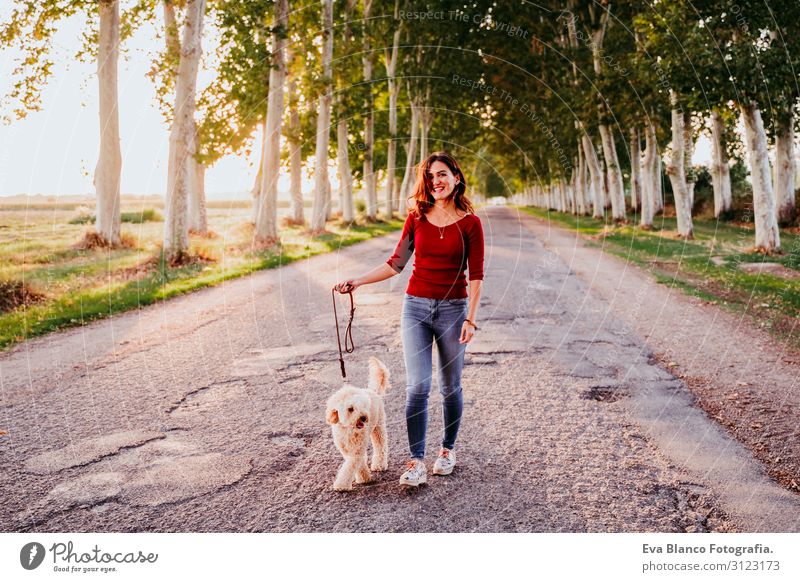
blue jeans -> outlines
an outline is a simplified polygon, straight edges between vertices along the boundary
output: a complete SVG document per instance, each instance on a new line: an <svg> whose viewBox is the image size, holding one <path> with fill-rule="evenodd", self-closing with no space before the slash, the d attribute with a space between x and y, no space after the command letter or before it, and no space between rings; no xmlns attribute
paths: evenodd
<svg viewBox="0 0 800 582"><path fill-rule="evenodd" d="M459 343L463 323L467 313L467 299L430 299L405 294L402 308L401 327L407 382L406 417L411 458L424 459L427 423L427 405L432 382L432 344L436 342L438 354L438 376L439 390L443 398L444 434L443 447L453 450L462 414L463 404L461 380L466 344Z"/></svg>

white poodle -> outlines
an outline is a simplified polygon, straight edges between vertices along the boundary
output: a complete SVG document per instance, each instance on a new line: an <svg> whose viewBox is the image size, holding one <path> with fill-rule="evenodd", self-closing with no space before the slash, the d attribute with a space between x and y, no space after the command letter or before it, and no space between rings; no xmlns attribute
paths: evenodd
<svg viewBox="0 0 800 582"><path fill-rule="evenodd" d="M370 471L382 471L388 469L388 442L386 430L386 420L383 397L389 386L389 371L379 359L372 356L369 360L369 375L368 390L346 384L329 398L326 407L326 421L331 425L334 443L345 459L337 474L333 486L334 490L351 490L354 483L368 483L372 478ZM367 439L371 437L373 452L371 466L367 466Z"/></svg>

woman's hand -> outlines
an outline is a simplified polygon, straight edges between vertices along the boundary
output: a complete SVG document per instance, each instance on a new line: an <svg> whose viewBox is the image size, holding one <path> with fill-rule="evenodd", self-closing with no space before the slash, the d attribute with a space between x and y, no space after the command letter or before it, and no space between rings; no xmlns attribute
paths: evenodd
<svg viewBox="0 0 800 582"><path fill-rule="evenodd" d="M342 294L353 292L361 284L355 279L349 279L335 285L334 289Z"/></svg>
<svg viewBox="0 0 800 582"><path fill-rule="evenodd" d="M459 343L464 344L470 342L474 335L475 327L468 321L463 321L462 328Z"/></svg>

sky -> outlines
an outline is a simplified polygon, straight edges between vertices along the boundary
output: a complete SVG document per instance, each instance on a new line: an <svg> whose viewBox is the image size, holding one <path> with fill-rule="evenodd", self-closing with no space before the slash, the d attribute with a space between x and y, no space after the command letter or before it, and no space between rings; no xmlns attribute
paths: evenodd
<svg viewBox="0 0 800 582"><path fill-rule="evenodd" d="M54 39L55 63L52 76L42 95L42 111L30 113L28 117L7 126L0 124L0 196L23 194L42 194L51 196L93 195L92 177L98 154L99 128L96 64L77 61L74 56L79 48L83 22L79 15L61 23ZM146 75L154 53L161 45L155 34L155 24L145 24L126 44L128 51L119 64L119 95L121 148L123 157L121 194L147 195L162 194L165 190L168 147L168 129L156 105L153 85ZM226 156L206 172L206 194L209 199L246 198L256 176L259 148L255 147L250 156ZM11 85L10 74L14 66L13 59L19 54L10 49L0 50L0 94L5 95ZM696 147L694 163L706 163L711 158L708 140L701 138ZM10 11L10 3L0 3L0 20L6 20ZM202 71L198 83L201 88L207 82L212 71ZM279 192L288 191L288 175L279 179ZM308 192L312 181L306 176L303 190ZM338 187L335 172L331 172L332 188ZM205 51L213 42L213 37L204 41Z"/></svg>

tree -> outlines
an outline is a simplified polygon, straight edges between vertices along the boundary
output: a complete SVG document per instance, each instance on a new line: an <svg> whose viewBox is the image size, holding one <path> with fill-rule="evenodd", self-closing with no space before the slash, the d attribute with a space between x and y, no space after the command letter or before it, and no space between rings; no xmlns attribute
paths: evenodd
<svg viewBox="0 0 800 582"><path fill-rule="evenodd" d="M117 73L120 46L135 30L141 22L141 16L148 8L148 0L141 0L120 15L119 0L103 0L96 2L85 0L44 0L37 2L25 2L18 0L8 22L0 24L0 46L16 46L24 55L12 72L15 81L6 99L13 115L4 115L5 121L24 118L29 112L42 110L41 92L51 76L53 64L50 55L53 36L60 21L81 12L87 16L89 27L77 56L81 60L95 58L97 63L100 127L100 142L98 162L95 168L94 179L97 201L96 233L104 244L112 246L120 244L120 188L122 161L120 148Z"/></svg>
<svg viewBox="0 0 800 582"><path fill-rule="evenodd" d="M320 91L318 97L315 166L315 190L311 224L311 232L320 233L325 232L325 224L330 208L330 184L328 174L328 154L330 139L331 113L331 91L332 69L331 62L333 54L333 13L332 0L322 0L322 46L321 53L322 71L320 83Z"/></svg>
<svg viewBox="0 0 800 582"><path fill-rule="evenodd" d="M269 84L270 89L264 130L265 134L265 144L262 161L263 170L255 235L257 241L262 244L272 244L279 240L277 225L277 204L278 190L277 186L280 169L280 140L282 132L282 122L284 111L284 84L286 76L286 67L285 50L287 42L288 0L276 0L271 41L272 48Z"/></svg>
<svg viewBox="0 0 800 582"><path fill-rule="evenodd" d="M97 197L95 226L97 233L108 244L115 246L120 244L121 240L120 184L121 180L122 158L120 144L117 71L119 54L120 28L119 0L101 0L98 5L99 15L98 65L100 136L99 156L94 175L94 182Z"/></svg>
<svg viewBox="0 0 800 582"><path fill-rule="evenodd" d="M165 256L172 263L180 263L185 260L188 250L188 229L187 212L188 200L194 180L194 171L193 158L195 139L195 125L194 121L196 82L202 48L201 44L205 4L205 0L187 0L186 15L182 33L180 61L177 72L174 111L174 119L170 133L164 245Z"/></svg>

